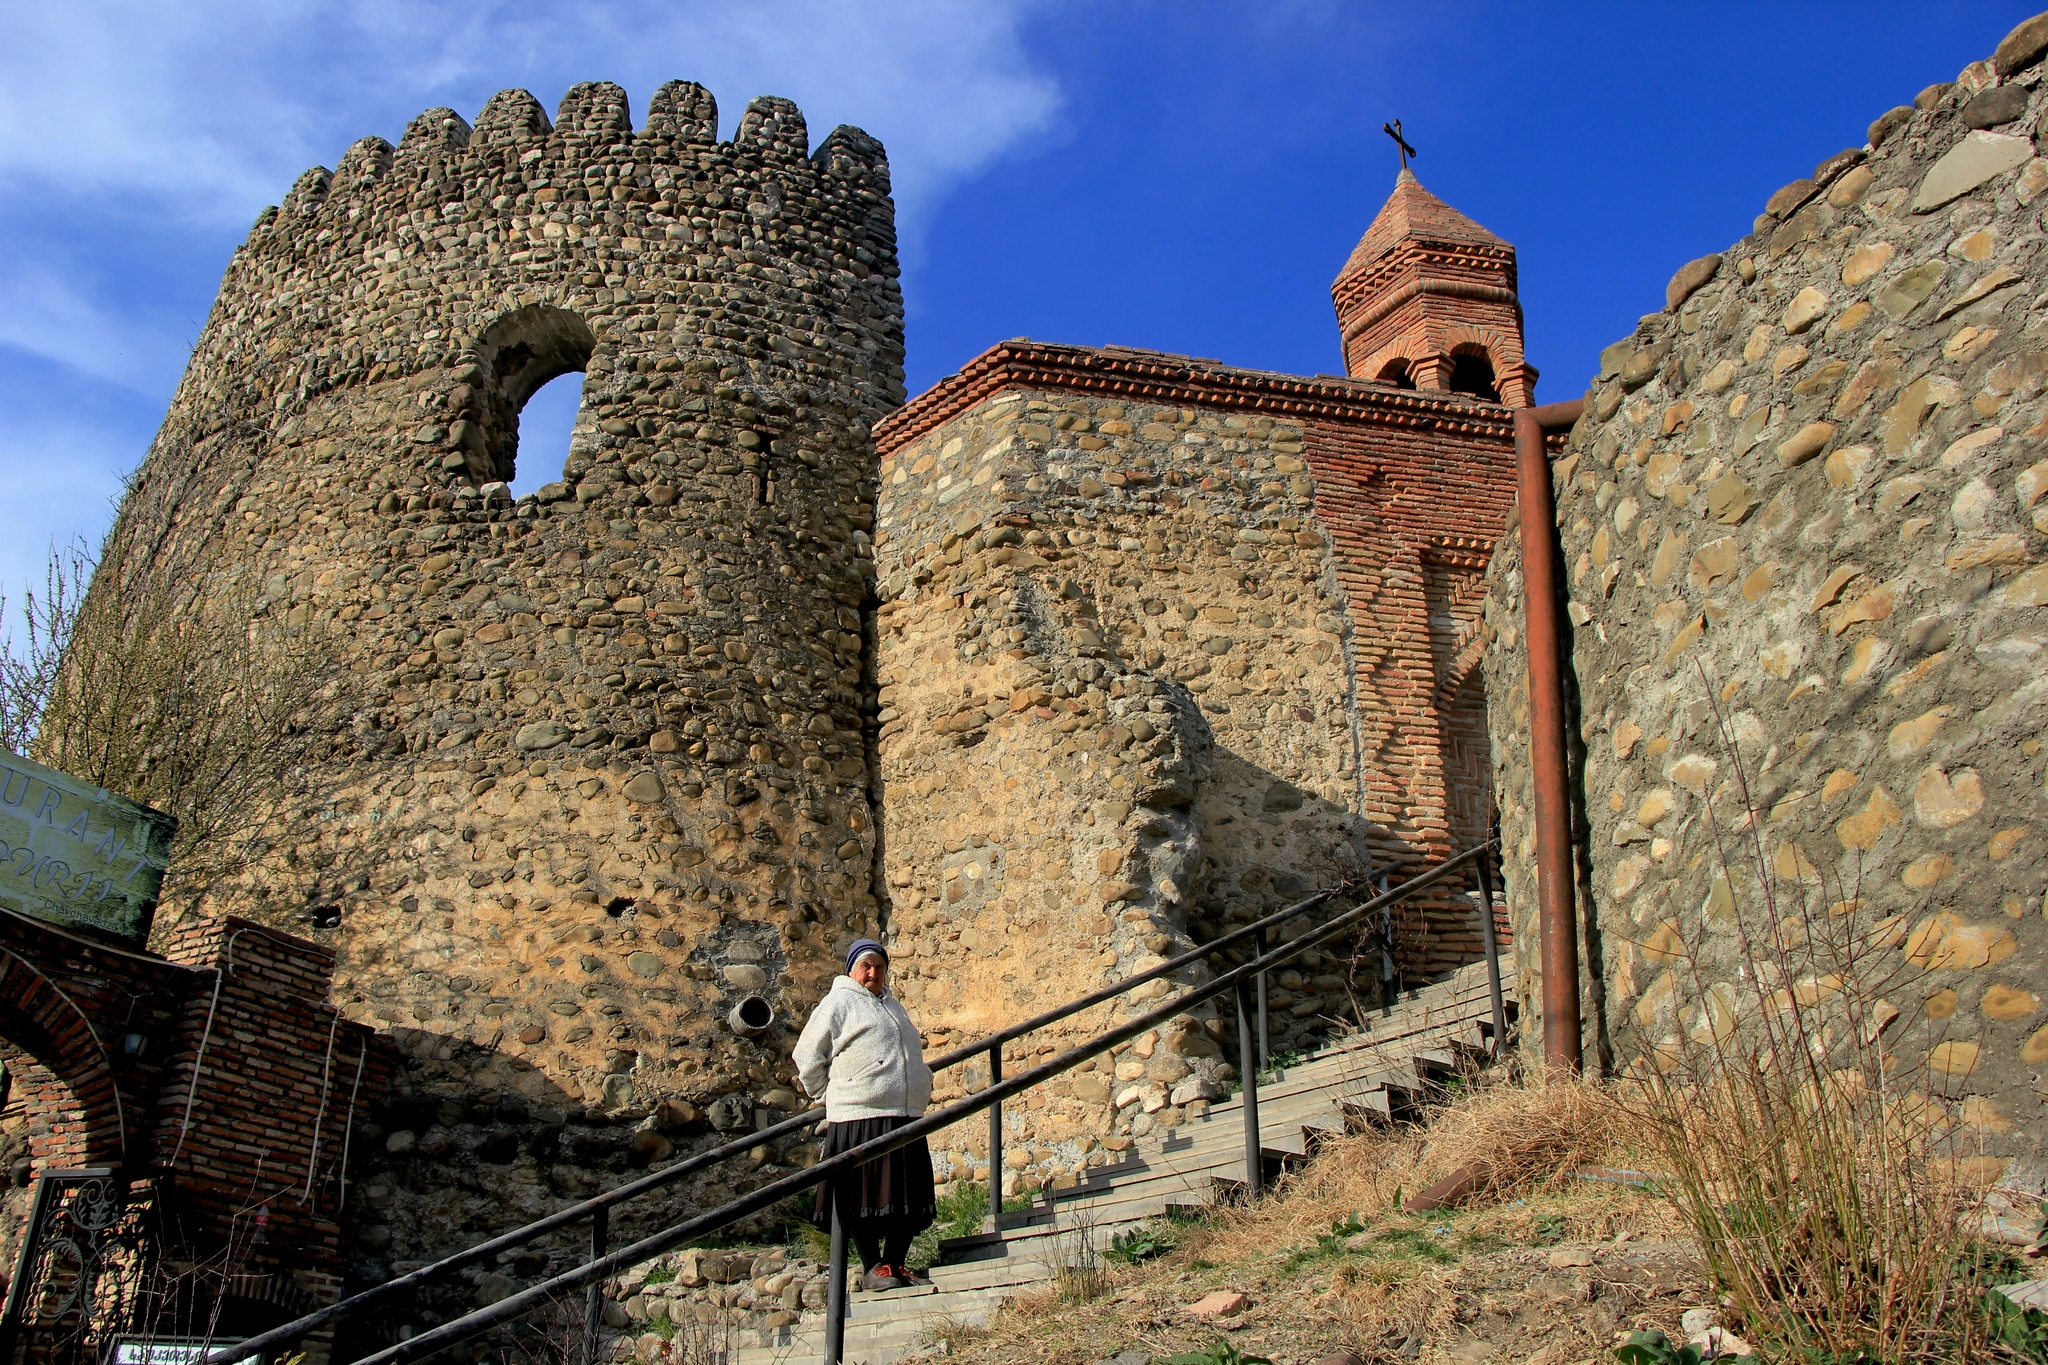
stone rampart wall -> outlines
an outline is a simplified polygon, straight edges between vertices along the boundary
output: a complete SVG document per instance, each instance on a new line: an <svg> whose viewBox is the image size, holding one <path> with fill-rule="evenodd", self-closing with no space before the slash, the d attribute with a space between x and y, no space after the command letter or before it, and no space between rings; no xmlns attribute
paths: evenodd
<svg viewBox="0 0 2048 1365"><path fill-rule="evenodd" d="M2047 17L2024 26L1988 61L1875 121L1868 146L1842 153L1773 195L1751 236L1675 275L1665 308L1604 354L1587 410L1553 471L1567 585L1584 894L1589 903L1590 1025L1615 1065L1730 1038L1762 1009L1844 1010L1889 1039L1999 1152L2041 1121L2038 1078L2048 1053L2040 986L2047 944L2041 738L2047 568L2048 317L2041 214L2048 171L2033 142L2048 108L2040 86ZM1489 686L1516 924L1534 931L1518 540L1510 538L1491 566ZM1537 1000L1533 932L1523 932L1525 985Z"/></svg>

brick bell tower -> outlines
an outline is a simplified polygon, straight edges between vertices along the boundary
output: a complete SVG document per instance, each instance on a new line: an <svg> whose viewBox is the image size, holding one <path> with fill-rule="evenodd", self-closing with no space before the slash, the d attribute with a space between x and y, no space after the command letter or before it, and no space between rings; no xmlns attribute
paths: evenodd
<svg viewBox="0 0 2048 1365"><path fill-rule="evenodd" d="M1515 248L1426 191L1410 169L1401 169L1394 189L1331 286L1349 376L1413 389L1451 391L1514 407L1532 405L1537 372L1524 360Z"/></svg>

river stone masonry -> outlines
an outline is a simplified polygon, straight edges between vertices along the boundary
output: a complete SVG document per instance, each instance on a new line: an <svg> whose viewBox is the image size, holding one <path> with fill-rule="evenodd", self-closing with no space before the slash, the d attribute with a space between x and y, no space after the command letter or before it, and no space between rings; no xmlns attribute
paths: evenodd
<svg viewBox="0 0 2048 1365"><path fill-rule="evenodd" d="M834 974L845 938L875 928L862 673L875 467L869 429L902 399L902 328L887 161L874 139L842 127L811 152L802 116L787 100L756 99L727 143L701 86L664 85L637 131L617 85L574 86L551 120L523 90L493 96L472 126L446 108L419 116L396 149L374 136L305 174L235 254L187 373L117 526L114 564L174 568L205 602L254 602L254 628L292 632L331 666L330 746L266 839L273 855L240 882L184 889L197 908L315 929L340 951L334 995L345 1011L390 1032L408 1058L375 1123L355 1134L363 1279L554 1209L674 1150L794 1107L786 1026L748 1042L723 1024L736 999L760 993L797 1024ZM581 369L583 399L562 480L513 502L518 409L543 382ZM683 1188L676 1204L699 1207L709 1191Z"/></svg>
<svg viewBox="0 0 2048 1365"><path fill-rule="evenodd" d="M2048 162L2034 154L2048 114L2040 60L2048 35L2048 15L2017 29L1996 54L1873 123L1868 146L1842 152L1773 196L1750 237L1674 275L1664 309L1602 355L1599 376L1553 475L1568 597L1584 907L1590 928L1587 1018L1617 1067L1728 1039L1754 1017L1741 937L1751 935L1773 1009L1837 1009L1851 997L1994 1157L2016 1154L2042 1122L2040 1078L2048 1062L2042 729L2048 635L2048 260L2043 254ZM1495 554L1487 610L1489 705L1527 1021L1540 1005L1525 733L1527 701L1518 532ZM1861 965L1839 972L1804 939L1852 942Z"/></svg>
<svg viewBox="0 0 2048 1365"><path fill-rule="evenodd" d="M1403 176L1332 288L1340 326L1386 374L1298 378L1147 351L1004 343L901 409L903 340L887 162L872 138L841 128L815 151L793 105L757 99L727 143L699 86L663 86L637 131L617 86L575 86L551 121L523 91L494 96L472 127L445 109L305 175L236 254L184 382L119 521L97 591L140 594L148 581L190 584L185 610L212 628L282 633L326 667L314 755L242 877L170 888L168 914L227 910L316 932L337 949L336 1002L391 1035L405 1062L352 1143L355 1281L365 1284L802 1108L787 1053L853 935L883 934L933 1051L1207 940L1345 874L1434 861L1486 837L1490 804L1479 622L1483 571L1510 505L1509 398L1527 397L1513 249ZM1225 1021L1200 1010L1012 1109L1011 1188L1057 1184L1196 1113L1231 1082ZM1369 935L1274 981L1281 1048L1378 1000L1382 942ZM1385 965L1413 983L1478 955L1479 906L1450 885L1393 923ZM514 501L518 411L543 383L576 370L586 381L563 479ZM809 1140L774 1146L621 1212L620 1241L816 1157ZM566 1238L519 1252L408 1311L415 1328L581 1253ZM976 1133L936 1143L941 1179L986 1178ZM782 1016L758 1037L727 1026L728 1011L758 994ZM943 1077L940 1098L984 1084L973 1066ZM1032 1042L1039 1056L1095 1020Z"/></svg>
<svg viewBox="0 0 2048 1365"><path fill-rule="evenodd" d="M897 984L936 1046L953 1045L1160 962L1366 867L1436 858L1475 833L1468 768L1484 778L1483 721L1460 708L1476 697L1478 575L1510 497L1506 411L1468 398L1325 377L1306 381L1153 352L1012 342L994 348L884 423L877 538L880 771L889 819L883 869ZM1199 1113L1235 1080L1235 1027L1208 1006L1005 1108L1010 1188L1069 1184L1112 1151ZM1278 976L1270 994L1275 1049L1299 1046L1381 998L1378 948L1353 961L1348 944ZM1411 979L1469 962L1480 950L1476 905L1464 894L1445 894L1400 924L1397 951ZM1165 999L1176 987L1162 978L1108 1009L1036 1034L1012 1070ZM972 1124L934 1142L941 1177L986 1179L986 1135ZM940 1099L980 1087L982 1064L940 1079Z"/></svg>

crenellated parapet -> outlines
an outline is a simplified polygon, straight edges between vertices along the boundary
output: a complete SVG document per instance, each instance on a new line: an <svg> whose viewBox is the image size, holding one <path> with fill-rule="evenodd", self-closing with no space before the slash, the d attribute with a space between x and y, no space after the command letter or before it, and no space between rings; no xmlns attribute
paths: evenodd
<svg viewBox="0 0 2048 1365"><path fill-rule="evenodd" d="M702 86L674 81L656 92L645 128L634 130L624 90L607 82L571 88L552 121L525 90L502 91L486 104L473 127L451 109L429 110L412 121L397 148L374 136L351 145L333 172L318 166L302 174L278 207L264 211L225 275L220 307L240 325L201 339L220 348L210 360L242 371L244 402L260 408L284 389L316 391L441 363L452 339L474 329L503 302L489 291L444 289L436 277L448 266L498 268L512 279L533 278L609 239L609 249L659 261L691 283L701 274L749 266L767 282L802 294L810 312L859 326L899 308L888 165L881 145L857 129L838 128L811 154L802 113L787 100L763 97L750 104L730 142L716 141L716 102ZM900 398L900 329L872 381L885 401ZM558 304L586 314L609 311L595 284L573 278ZM293 367L248 363L286 333L302 363ZM420 309L403 340L389 335L380 317Z"/></svg>

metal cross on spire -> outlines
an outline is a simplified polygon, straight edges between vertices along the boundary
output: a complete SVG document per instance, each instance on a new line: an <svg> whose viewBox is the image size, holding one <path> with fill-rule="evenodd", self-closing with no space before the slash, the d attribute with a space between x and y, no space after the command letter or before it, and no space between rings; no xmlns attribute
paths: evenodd
<svg viewBox="0 0 2048 1365"><path fill-rule="evenodd" d="M1397 145L1401 159L1401 170L1408 170L1408 159L1420 154L1404 139L1401 121L1397 119L1389 123L1383 123L1383 130Z"/></svg>

